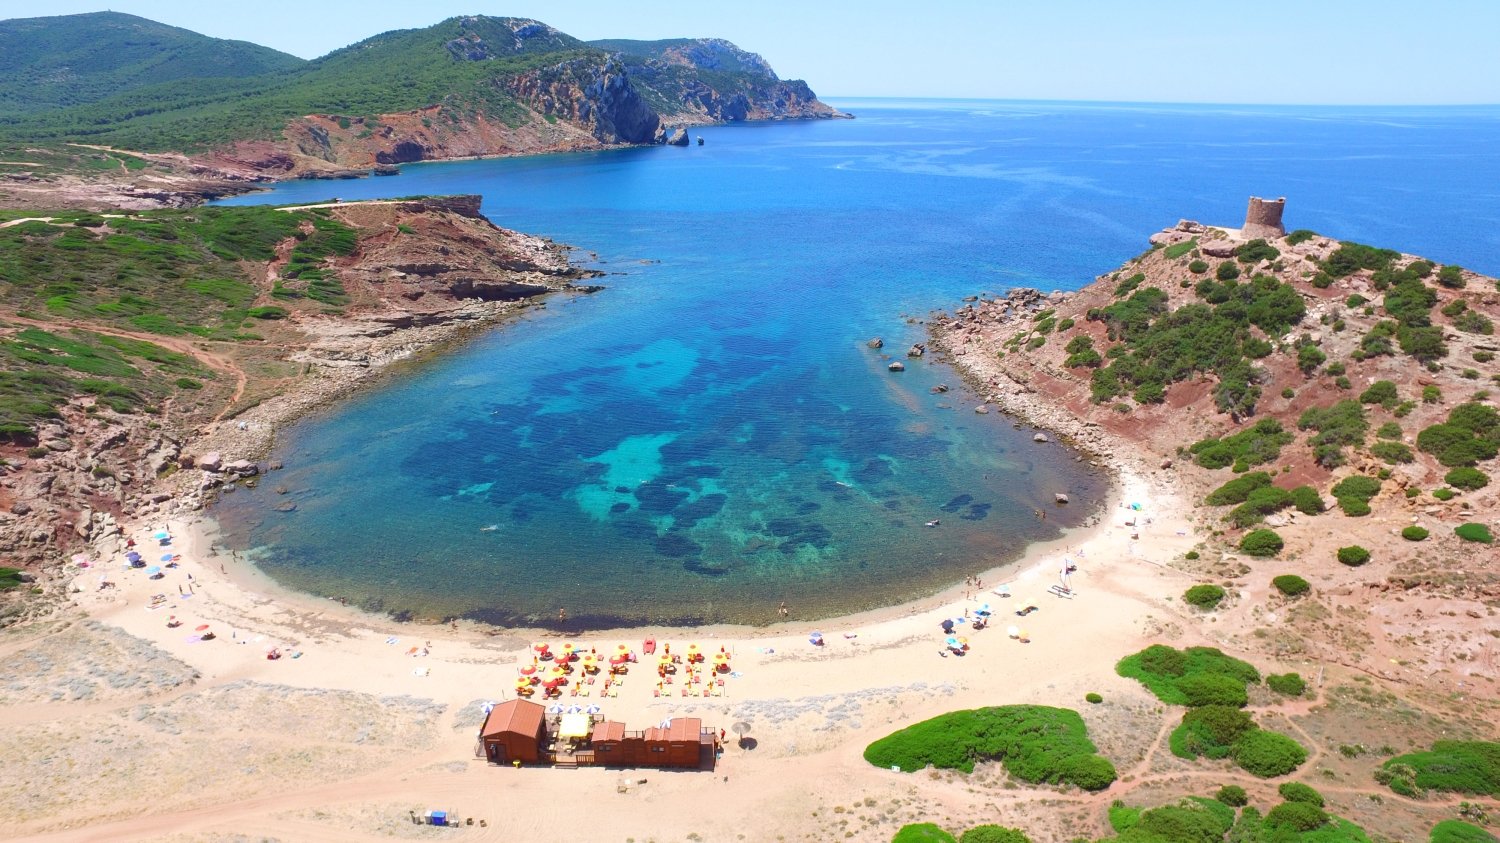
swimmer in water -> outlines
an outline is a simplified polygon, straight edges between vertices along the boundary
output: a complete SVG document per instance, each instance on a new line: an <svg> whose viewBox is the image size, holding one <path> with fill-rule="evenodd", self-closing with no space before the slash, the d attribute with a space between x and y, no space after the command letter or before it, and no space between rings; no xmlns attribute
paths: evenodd
<svg viewBox="0 0 1500 843"><path fill-rule="evenodd" d="M928 522L927 521L925 526L930 527L935 527L939 525L941 521L935 519Z"/></svg>
<svg viewBox="0 0 1500 843"><path fill-rule="evenodd" d="M482 527L479 530L484 532L497 531L499 527L498 523Z"/></svg>

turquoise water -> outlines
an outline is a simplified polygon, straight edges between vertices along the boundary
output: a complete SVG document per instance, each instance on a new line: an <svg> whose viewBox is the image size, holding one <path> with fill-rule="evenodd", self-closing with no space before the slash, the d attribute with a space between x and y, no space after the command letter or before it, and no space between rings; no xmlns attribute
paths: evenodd
<svg viewBox="0 0 1500 843"><path fill-rule="evenodd" d="M863 341L880 334L895 355L924 336L917 320L968 295L1020 285L1073 290L1144 249L1146 235L1183 217L1234 225L1249 195L1288 196L1288 224L1500 271L1500 111L1493 109L1213 109L1029 103L845 101L859 120L702 128L705 146L407 166L398 178L292 183L227 204L479 192L491 220L589 250L609 289L592 296L552 300L548 308L442 356L402 366L382 387L285 431L275 456L288 466L259 489L233 493L213 509L228 538L283 584L407 617L468 617L502 624L550 622L564 606L574 628L628 623L771 622L782 599L803 619L891 604L937 590L1078 522L1106 485L1059 445L1038 446L1003 417L977 415L952 370L924 360L895 375ZM1053 509L1051 492L1066 489L1084 505ZM285 499L298 504L291 514L270 509Z"/></svg>

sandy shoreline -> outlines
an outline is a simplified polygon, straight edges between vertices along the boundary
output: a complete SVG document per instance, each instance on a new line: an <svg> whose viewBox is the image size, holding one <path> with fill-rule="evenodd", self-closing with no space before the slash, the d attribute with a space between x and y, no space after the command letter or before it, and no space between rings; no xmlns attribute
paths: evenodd
<svg viewBox="0 0 1500 843"><path fill-rule="evenodd" d="M1151 491L1149 482L1126 473L1116 479L1098 524L1028 548L1021 561L995 569L975 561L985 587L976 595L961 585L924 600L815 623L829 642L819 649L806 640L811 623L797 620L768 627L644 628L583 633L567 640L605 652L624 641L639 651L642 638L728 648L739 676L727 680L725 697L654 697L654 673L639 664L618 698L587 698L633 728L677 715L693 715L720 729L742 719L752 723L753 752L730 746L716 773L630 773L649 782L617 795L622 770L494 770L472 756L476 701L509 699L518 666L529 661L530 641L564 639L558 632L400 622L280 588L249 564L212 551L212 525L200 515L130 525L127 535L156 552L151 533L165 527L181 560L160 581L120 567L120 554L107 554L75 577L73 600L87 617L150 643L199 674L190 687L167 694L168 702L251 685L357 695L359 699L421 699L443 707L421 749L380 759L387 765L306 779L293 763L273 780L230 772L203 793L183 793L147 809L78 809L14 819L16 832L48 832L37 839L161 839L218 839L217 833L254 830L286 839L365 839L371 827L427 805L487 819L482 839L577 839L565 808L545 808L580 792L591 794L616 832L605 839L696 833L706 840L807 839L809 813L853 786L897 794L938 787L941 783L874 769L859 756L865 744L896 727L952 709L1013 702L1077 705L1086 689L1130 697L1139 693L1124 682L1098 687L1114 661L1154 631L1151 618L1174 588L1156 580L1179 578L1162 565L1195 543L1178 501ZM997 613L989 629L968 632L972 649L965 657L942 657L941 620L970 614L987 601ZM912 817L961 816L971 809L936 791L911 805ZM1073 576L1073 600L1048 594L1065 554L1081 567ZM1011 600L992 593L1008 569L1011 598L1032 597L1040 610L1016 619ZM350 835L303 815L310 810L366 831ZM705 826L695 808L705 799L717 800L720 818ZM538 810L518 818L507 806L513 799L535 800ZM22 707L22 722L45 723L54 711ZM888 839L894 828L875 823L866 839ZM1026 645L1006 636L1012 624L1029 633ZM217 637L199 642L192 631L207 623ZM269 646L301 656L266 660ZM1126 498L1144 504L1139 515L1121 507ZM153 594L167 595L164 607L148 609ZM88 831L63 831L77 821L90 824ZM745 836L719 834L729 828L755 831ZM100 572L116 585L99 589ZM166 627L173 614L183 625Z"/></svg>
<svg viewBox="0 0 1500 843"><path fill-rule="evenodd" d="M613 839L789 840L837 838L887 840L901 822L929 818L961 827L982 811L940 777L894 775L862 761L863 746L899 726L957 708L1030 701L1078 707L1092 720L1100 711L1081 702L1086 690L1145 705L1141 690L1111 674L1114 661L1160 633L1162 615L1186 579L1165 565L1195 544L1187 500L1123 462L1095 457L1113 476L1096 524L1029 547L1019 560L998 566L974 560L983 589L957 585L928 598L848 616L767 626L646 627L577 633L398 621L281 587L247 561L217 548L213 520L198 511L146 516L101 545L89 568L75 569L70 598L83 618L148 644L197 678L118 704L119 712L166 711L276 695L279 713L289 695L314 710L335 694L338 711L414 709L406 732L351 748L330 736L323 752L277 748L290 731L270 714L226 716L228 735L205 730L152 738L185 751L229 740L255 761L237 767L239 755L215 767L212 779L160 794L163 759L141 761L111 782L111 796L37 809L0 772L0 816L9 815L12 832L49 840L146 839L215 840L250 831L280 839L352 840L416 834L405 812L439 806L488 821L471 835L481 839L579 840L568 800L585 794ZM640 651L643 638L731 651L735 671L721 697L683 696L679 685L656 697L654 670L638 664L618 697L564 697L564 703L598 703L606 715L636 729L675 716L697 716L718 729L741 720L752 723L753 751L730 744L713 774L608 770L494 769L473 756L478 702L507 700L535 639L609 652L621 642ZM326 399L262 409L220 427L244 443L269 441L285 421ZM967 631L970 653L943 657L942 620L970 616L985 602L996 612L988 629ZM831 809L851 792L892 804L855 833ZM165 551L182 557L158 579L122 567L125 537L133 537L151 565ZM51 730L67 706L23 703L10 709L22 727ZM1094 739L1116 755L1133 753L1142 736L1101 727ZM51 749L5 746L32 789L49 786L27 755ZM1077 564L1071 600L1049 594L1065 556ZM290 730L341 735L337 713ZM1020 597L1039 607L1022 619L1011 612ZM953 366L983 388L985 379L956 360ZM173 535L168 549L150 539L161 528ZM1027 644L1006 635L1013 624L1027 633ZM816 627L827 644L813 647L806 635ZM54 794L79 786L70 779L55 783ZM207 624L215 639L201 641L195 630ZM621 778L647 779L620 793ZM710 823L701 809L708 800L716 807Z"/></svg>

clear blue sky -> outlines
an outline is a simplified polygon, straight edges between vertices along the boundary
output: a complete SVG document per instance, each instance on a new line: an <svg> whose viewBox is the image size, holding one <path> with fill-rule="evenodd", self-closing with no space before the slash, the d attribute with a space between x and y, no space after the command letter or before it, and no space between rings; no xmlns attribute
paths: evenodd
<svg viewBox="0 0 1500 843"><path fill-rule="evenodd" d="M579 38L718 36L765 56L783 77L806 79L821 96L916 96L1181 102L1385 104L1500 103L1500 2L1493 0L1235 0L1214 3L1150 0L759 0L753 2L632 0L260 0L238 4L197 0L46 0L45 4L2 0L0 15L16 17L113 9L219 37L243 39L311 58L385 30L426 26L450 16L473 13L537 18Z"/></svg>

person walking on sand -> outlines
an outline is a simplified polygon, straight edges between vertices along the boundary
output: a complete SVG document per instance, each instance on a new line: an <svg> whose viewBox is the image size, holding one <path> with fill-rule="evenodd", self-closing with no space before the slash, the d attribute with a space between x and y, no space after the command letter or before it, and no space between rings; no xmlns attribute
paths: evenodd
<svg viewBox="0 0 1500 843"><path fill-rule="evenodd" d="M779 603L778 612L781 618L787 618L789 615L789 610L785 601L784 600Z"/></svg>

